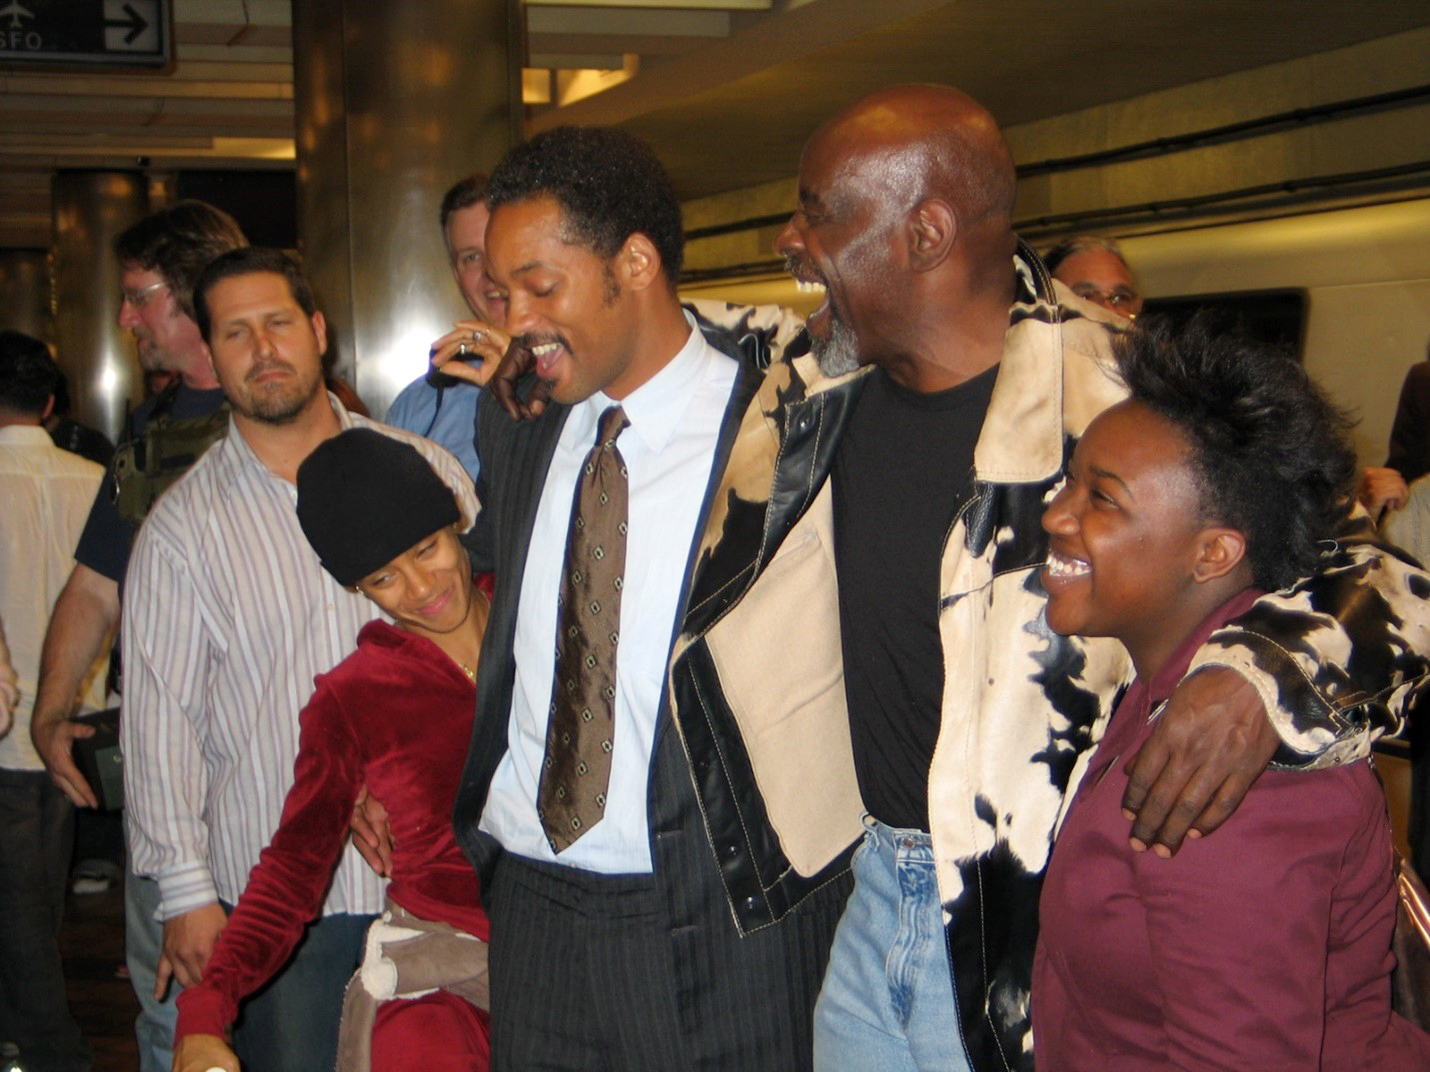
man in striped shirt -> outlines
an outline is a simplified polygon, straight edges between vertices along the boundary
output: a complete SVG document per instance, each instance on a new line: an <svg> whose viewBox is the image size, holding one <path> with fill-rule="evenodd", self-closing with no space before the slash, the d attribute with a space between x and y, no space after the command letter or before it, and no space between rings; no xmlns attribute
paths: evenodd
<svg viewBox="0 0 1430 1072"><path fill-rule="evenodd" d="M244 248L211 263L194 290L197 318L231 409L231 430L153 508L136 542L128 577L124 617L126 800L134 869L159 881L165 937L158 984L197 982L231 906L278 821L298 744L298 712L311 694L313 679L354 650L359 629L379 613L372 604L340 586L323 570L300 530L294 509L296 468L317 444L350 426L371 426L413 443L457 494L468 523L477 510L470 480L452 455L428 441L349 414L323 390L321 362L327 331L304 280L283 253ZM358 961L365 924L382 907L383 883L349 850L338 867L324 910L294 958L263 994L246 1004L234 1044L246 1068L300 1072L332 1067L344 983Z"/></svg>

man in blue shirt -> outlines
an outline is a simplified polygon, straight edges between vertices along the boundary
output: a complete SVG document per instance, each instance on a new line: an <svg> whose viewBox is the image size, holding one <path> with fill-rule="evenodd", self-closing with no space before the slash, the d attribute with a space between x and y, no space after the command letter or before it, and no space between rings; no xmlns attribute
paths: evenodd
<svg viewBox="0 0 1430 1072"><path fill-rule="evenodd" d="M456 283L474 318L456 322L454 330L435 343L432 351L454 350L462 357L501 357L508 339L500 329L506 318L506 298L487 273L485 234L489 214L485 202L487 176L478 172L460 180L445 194L441 204L440 220ZM479 388L433 370L409 384L394 400L386 416L387 423L424 435L452 451L475 482L480 466L473 441Z"/></svg>

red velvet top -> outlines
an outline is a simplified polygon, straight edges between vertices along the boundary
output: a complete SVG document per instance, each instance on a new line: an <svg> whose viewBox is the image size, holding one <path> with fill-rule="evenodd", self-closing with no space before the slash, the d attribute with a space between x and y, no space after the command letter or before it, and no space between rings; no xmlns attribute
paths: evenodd
<svg viewBox="0 0 1430 1072"><path fill-rule="evenodd" d="M459 667L432 642L376 620L360 631L357 650L329 673L317 676L315 693L300 715L301 733L294 778L278 828L261 857L209 960L202 983L180 994L178 1034L223 1034L236 1017L239 1002L266 982L286 961L307 923L318 915L326 887L348 834L353 802L363 783L388 811L393 842L391 899L419 917L448 923L486 941L490 927L479 902L477 877L456 844L450 817L466 756L474 714L475 688Z"/></svg>
<svg viewBox="0 0 1430 1072"><path fill-rule="evenodd" d="M1128 779L1122 767L1152 731L1152 714L1180 681L1191 657L1214 628L1243 612L1258 593L1247 591L1232 599L1200 625L1149 683L1139 678L1120 703L1074 797L1050 861L1040 905L1041 928L1034 967L1031 1005L1038 1072L1187 1069L1340 1070L1430 1069L1430 1038L1390 1011L1391 938L1396 912L1390 833L1383 793L1367 761L1321 771L1265 771L1224 826L1204 839L1187 841L1172 860L1132 851L1121 802Z"/></svg>

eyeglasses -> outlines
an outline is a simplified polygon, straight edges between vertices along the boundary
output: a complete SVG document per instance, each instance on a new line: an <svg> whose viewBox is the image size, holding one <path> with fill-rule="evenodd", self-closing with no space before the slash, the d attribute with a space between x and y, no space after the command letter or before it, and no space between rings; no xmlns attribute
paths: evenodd
<svg viewBox="0 0 1430 1072"><path fill-rule="evenodd" d="M1119 287L1109 291L1104 291L1093 285L1084 283L1072 287L1073 292L1082 298L1129 317L1135 314L1131 311L1138 305L1140 294L1128 287Z"/></svg>
<svg viewBox="0 0 1430 1072"><path fill-rule="evenodd" d="M129 290L121 288L119 294L121 305L126 302L136 310L146 307L155 292L161 288L165 288L170 285L165 281L160 281L141 287L135 290Z"/></svg>

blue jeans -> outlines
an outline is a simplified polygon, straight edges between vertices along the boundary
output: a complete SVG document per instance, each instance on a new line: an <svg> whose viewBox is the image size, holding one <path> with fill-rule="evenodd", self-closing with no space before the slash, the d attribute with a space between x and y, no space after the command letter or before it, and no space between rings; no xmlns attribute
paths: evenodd
<svg viewBox="0 0 1430 1072"><path fill-rule="evenodd" d="M332 1069L336 1063L337 1026L346 985L362 955L363 940L372 916L336 915L309 926L297 952L277 978L241 1006L239 1025L234 1031L234 1047L246 1067L277 1072L307 1072L312 1069ZM164 926L154 918L160 899L158 883L130 872L126 876L126 961L141 1008L136 1027L141 1072L170 1072L179 986L172 981L163 1003L152 998Z"/></svg>
<svg viewBox="0 0 1430 1072"><path fill-rule="evenodd" d="M233 1047L244 1068L264 1072L316 1072L336 1067L338 1029L346 986L362 957L365 935L375 916L342 914L325 916L307 927L297 950L276 976L262 989L241 1004L239 1018L233 1030Z"/></svg>
<svg viewBox="0 0 1430 1072"><path fill-rule="evenodd" d="M124 893L125 909L125 960L141 1011L135 1022L141 1072L170 1072L172 1064L172 1046L177 1017L176 999L181 987L173 981L162 1003L153 997L158 962L162 948L162 924L154 918L161 901L157 882L126 869Z"/></svg>
<svg viewBox="0 0 1430 1072"><path fill-rule="evenodd" d="M894 829L867 817L865 839L852 858L855 886L836 933L830 960L815 1010L814 1061L816 1072L966 1072L970 1069L959 1026L930 835L921 831Z"/></svg>
<svg viewBox="0 0 1430 1072"><path fill-rule="evenodd" d="M83 1072L91 1067L91 1051L69 1009L58 942L73 839L74 808L43 771L0 769L0 900L0 1039L16 1043L26 1070L37 1072Z"/></svg>

